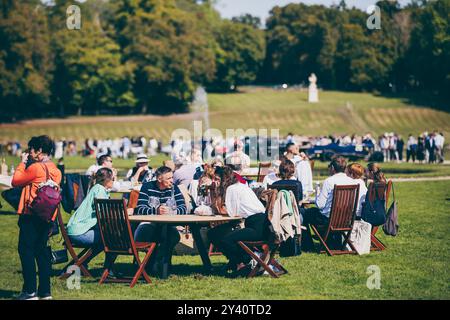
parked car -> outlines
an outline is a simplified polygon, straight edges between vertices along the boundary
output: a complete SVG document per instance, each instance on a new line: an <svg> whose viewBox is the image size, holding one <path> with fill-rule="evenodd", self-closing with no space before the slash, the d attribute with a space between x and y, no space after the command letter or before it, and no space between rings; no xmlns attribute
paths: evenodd
<svg viewBox="0 0 450 320"><path fill-rule="evenodd" d="M333 143L323 146L314 146L306 150L307 155L312 159L318 159L322 161L330 161L333 156L342 156L348 158L351 162L359 159L363 159L367 160L370 156L374 148L373 144L366 143L357 145L351 145L341 146L335 143Z"/></svg>

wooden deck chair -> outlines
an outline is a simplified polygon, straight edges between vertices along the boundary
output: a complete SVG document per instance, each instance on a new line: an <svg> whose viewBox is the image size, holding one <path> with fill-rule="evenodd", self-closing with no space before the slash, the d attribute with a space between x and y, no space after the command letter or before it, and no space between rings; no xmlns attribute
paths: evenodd
<svg viewBox="0 0 450 320"><path fill-rule="evenodd" d="M239 241L238 243L243 250L252 258L257 262L250 272L246 277L249 278L257 276L262 270L267 272L271 276L275 278L279 278L279 276L289 272L274 258L275 254L278 249L279 245L278 243L272 243L269 241ZM270 266L274 267L278 269L278 271L274 271Z"/></svg>
<svg viewBox="0 0 450 320"><path fill-rule="evenodd" d="M138 201L139 195L139 191L135 190L132 190L130 193L129 199L127 205L127 209L133 208L132 209L136 208Z"/></svg>
<svg viewBox="0 0 450 320"><path fill-rule="evenodd" d="M368 189L370 190L370 188L375 188L375 192L377 192L379 197L382 199L384 197L386 205L386 213L388 208L388 203L390 192L392 189L392 181L390 180L386 183L374 183L370 184ZM372 228L371 233L371 251L382 251L386 249L386 245L377 237L376 236L379 226L376 226ZM369 200L372 201L375 199L369 194Z"/></svg>
<svg viewBox="0 0 450 320"><path fill-rule="evenodd" d="M269 162L260 162L258 168L258 173L257 182L263 182L266 175L268 174L271 167L271 163Z"/></svg>
<svg viewBox="0 0 450 320"><path fill-rule="evenodd" d="M256 261L256 265L255 265L247 276L249 278L253 277L261 273L259 271L266 271L270 276L277 278L281 275L289 272L275 259L275 253L278 251L280 244L276 239L275 235L272 234L269 240L265 241L239 241L238 244L250 257ZM271 185L267 188L275 189L279 192L281 190L292 190L293 186L288 185L283 187L282 185L276 186ZM275 267L279 270L277 271L273 270L270 266ZM266 211L268 209L266 206Z"/></svg>
<svg viewBox="0 0 450 320"><path fill-rule="evenodd" d="M329 221L328 225L310 225L316 236L319 238L320 244L318 251L320 253L325 252L329 255L332 256L336 254L355 254L357 251L350 240L350 235L352 230L357 208L359 189L359 185L335 185L333 192L333 197ZM344 239L341 250L331 250L326 242L331 234L340 234L344 236ZM348 243L352 250L343 250ZM326 251L321 251L323 245Z"/></svg>
<svg viewBox="0 0 450 320"><path fill-rule="evenodd" d="M295 197L296 197L297 202L297 206L300 199L297 199L297 197L298 191L296 186L287 184L283 184L279 183L281 184L276 184L268 185L267 188L270 189L275 189L279 191L284 190L291 191L293 192Z"/></svg>
<svg viewBox="0 0 450 320"><path fill-rule="evenodd" d="M157 243L141 242L135 242L126 210L125 199L94 199L94 203L96 211L98 223L106 255L105 262L105 269L99 282L99 284L106 282L130 283L130 287L134 286L142 275L147 282L151 283L150 278L146 272L145 268ZM112 279L108 278L109 273L112 268L117 255L124 255L133 256L138 265L138 269L133 278L116 278ZM139 252L145 252L146 254L142 262L139 256Z"/></svg>
<svg viewBox="0 0 450 320"><path fill-rule="evenodd" d="M58 209L57 218L58 222L60 231L64 242L64 245L67 250L72 258L72 259L62 270L61 274L60 279L64 279L68 278L71 274L66 272L67 268L72 265L79 267L83 275L87 277L93 277L88 270L83 264L93 253L92 249L89 247L84 247L74 246L71 241L67 233L66 226L64 223L61 212L61 208ZM77 255L74 249L77 248L82 248L82 251Z"/></svg>
<svg viewBox="0 0 450 320"><path fill-rule="evenodd" d="M217 249L213 244L214 243L210 243L209 249L208 252L208 256L213 256L222 255L223 253L218 250Z"/></svg>

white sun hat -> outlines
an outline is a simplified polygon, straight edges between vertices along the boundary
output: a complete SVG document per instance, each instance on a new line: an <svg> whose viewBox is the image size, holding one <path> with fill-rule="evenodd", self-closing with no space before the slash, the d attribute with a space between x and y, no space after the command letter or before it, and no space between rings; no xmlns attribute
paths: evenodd
<svg viewBox="0 0 450 320"><path fill-rule="evenodd" d="M148 163L149 161L149 159L146 154L139 154L136 159L135 163Z"/></svg>

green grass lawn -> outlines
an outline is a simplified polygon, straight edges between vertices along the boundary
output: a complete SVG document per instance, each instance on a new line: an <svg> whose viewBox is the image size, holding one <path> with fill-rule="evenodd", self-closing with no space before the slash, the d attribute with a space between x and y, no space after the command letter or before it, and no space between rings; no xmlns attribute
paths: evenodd
<svg viewBox="0 0 450 320"><path fill-rule="evenodd" d="M376 135L386 132L397 132L405 136L410 133L416 135L424 131L441 130L447 138L450 133L450 113L412 104L405 98L382 97L367 93L354 93L327 91L320 92L320 102L316 104L308 104L306 92L290 91L243 87L241 93L225 94L208 94L210 127L220 129L225 136L225 129L279 129L282 136L291 131L297 134L320 135L352 133L363 134L369 131ZM9 125L0 125L0 141L18 140L25 144L32 135L47 134L55 138L65 138L71 140L76 140L80 147L86 138L113 138L125 135L149 137L153 136L167 142L173 130L179 128L193 129L193 120L202 120L202 115L197 113L166 116L72 117L63 121L56 119L49 121L41 120Z"/></svg>
<svg viewBox="0 0 450 320"><path fill-rule="evenodd" d="M252 279L228 279L217 275L201 276L201 261L199 256L174 256L174 274L167 280L154 279L152 284L139 283L133 290L122 284L106 284L101 286L97 284L101 270L103 254L91 262L90 267L94 272L96 279L82 279L80 290L69 290L65 281L59 280L56 276L52 280L53 296L57 299L195 299L382 299L450 299L450 275L448 266L450 261L450 181L438 181L434 182L405 182L396 184L396 195L399 202L400 231L398 237L386 237L380 229L379 236L387 246L386 251L373 253L363 256L340 256L330 257L307 252L300 256L279 259L290 272L278 279L263 277ZM0 251L2 255L0 262L0 298L8 299L20 291L22 282L17 247L18 231L16 215L0 215ZM378 266L381 271L381 289L369 290L366 285L368 277L367 268L372 265ZM119 271L132 270L129 258L120 258ZM219 256L211 258L214 266L222 266L226 260ZM62 266L55 266L56 271Z"/></svg>

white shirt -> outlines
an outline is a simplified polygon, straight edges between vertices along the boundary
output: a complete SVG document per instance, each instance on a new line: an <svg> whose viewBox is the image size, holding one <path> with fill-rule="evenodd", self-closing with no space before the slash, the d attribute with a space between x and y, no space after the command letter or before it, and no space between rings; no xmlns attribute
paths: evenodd
<svg viewBox="0 0 450 320"><path fill-rule="evenodd" d="M262 183L264 189L267 189L267 186L272 184L277 181L282 180L275 174L277 173L273 172L268 174L264 177L264 179Z"/></svg>
<svg viewBox="0 0 450 320"><path fill-rule="evenodd" d="M229 216L240 216L243 218L247 218L252 215L265 212L265 207L259 200L255 194L250 187L239 182L238 182L226 188L225 205Z"/></svg>
<svg viewBox="0 0 450 320"><path fill-rule="evenodd" d="M312 192L313 190L312 172L310 164L308 160L302 160L297 163L296 168L296 174L297 178L302 184L302 188L304 193L307 192Z"/></svg>
<svg viewBox="0 0 450 320"><path fill-rule="evenodd" d="M443 148L445 139L444 138L442 135L439 134L435 136L435 139L434 137L436 147L441 148Z"/></svg>
<svg viewBox="0 0 450 320"><path fill-rule="evenodd" d="M328 178L323 182L323 186L319 195L316 200L316 204L319 209L324 216L329 217L331 209L331 206L333 198L333 191L335 185L353 185L357 184L353 178L347 176L345 173L338 173Z"/></svg>
<svg viewBox="0 0 450 320"><path fill-rule="evenodd" d="M96 173L99 169L103 167L103 166L96 164L94 164L90 166L87 170L85 174L86 175L91 176Z"/></svg>
<svg viewBox="0 0 450 320"><path fill-rule="evenodd" d="M368 190L366 186L364 181L361 179L354 179L354 182L359 184L359 198L356 212L356 216L359 217L361 216L362 206L365 201L366 195Z"/></svg>

